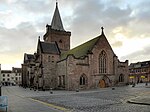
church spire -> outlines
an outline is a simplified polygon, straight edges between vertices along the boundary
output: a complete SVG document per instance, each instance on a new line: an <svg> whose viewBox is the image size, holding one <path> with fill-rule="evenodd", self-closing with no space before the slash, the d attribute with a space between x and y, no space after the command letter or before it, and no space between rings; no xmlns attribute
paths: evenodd
<svg viewBox="0 0 150 112"><path fill-rule="evenodd" d="M56 1L56 6L55 10L51 24L51 28L54 29L58 30L65 31L63 27L62 21L60 15L58 7L58 3L57 0Z"/></svg>

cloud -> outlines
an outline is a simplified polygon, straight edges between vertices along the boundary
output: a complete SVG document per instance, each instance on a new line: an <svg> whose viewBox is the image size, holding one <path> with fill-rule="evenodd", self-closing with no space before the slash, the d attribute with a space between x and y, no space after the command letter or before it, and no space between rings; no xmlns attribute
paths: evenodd
<svg viewBox="0 0 150 112"><path fill-rule="evenodd" d="M101 30L100 27L103 26L104 26L106 34L108 34L108 37L114 28L121 26L123 27L127 27L130 22L133 18L130 16L132 12L130 6L125 7L127 8L122 9L119 7L115 5L113 6L108 3L107 4L107 8L103 1L100 1L98 2L95 0L95 2L92 0L87 0L85 1L83 3L83 1L79 3L79 2L76 3L76 7L73 8L73 13L70 18L70 16L68 16L68 17L70 21L70 27L72 34L72 39L73 47L82 43L80 42L87 41L87 39L89 39L93 38L101 34ZM112 33L110 37L107 38L114 38L115 34ZM80 40L77 39L80 38Z"/></svg>
<svg viewBox="0 0 150 112"><path fill-rule="evenodd" d="M116 41L115 43L111 44L113 47L120 47L124 44L123 43L122 41Z"/></svg>
<svg viewBox="0 0 150 112"><path fill-rule="evenodd" d="M23 50L28 49L30 48L28 47L31 47L33 43L36 39L36 35L38 34L33 26L29 23L24 23L20 24L17 28L9 29L2 27L0 27L0 39L1 39L0 43L1 43L0 45L4 47L6 49L8 49L4 52L8 51L9 53L12 52L16 51L17 50L19 52L18 50L25 49ZM0 51L2 52L3 50L2 48ZM21 49L18 49L19 48Z"/></svg>
<svg viewBox="0 0 150 112"><path fill-rule="evenodd" d="M48 0L43 0L45 1L41 0L30 0L32 1L24 0L19 0L13 5L19 6L17 7L21 9L25 12L33 13L38 15L39 14L43 14L41 13L48 12L50 10L51 10L50 4L52 1L51 2Z"/></svg>
<svg viewBox="0 0 150 112"><path fill-rule="evenodd" d="M145 46L145 47L139 50L125 56L121 57L121 60L127 58L125 59L130 59L130 63L133 63L139 61L143 61L150 60L149 56L150 58L150 46Z"/></svg>
<svg viewBox="0 0 150 112"><path fill-rule="evenodd" d="M71 31L72 34L71 39L71 46L74 47L80 44L101 34L100 26L104 26L104 31L109 42L113 44L111 45L116 48L124 48L124 41L119 38L115 38L117 34L122 34L126 40L135 39L139 39L143 40L150 37L149 31L150 27L149 22L150 24L150 1L136 1L113 0L82 0L59 0L58 3L59 9L63 22L65 29ZM45 32L45 25L50 24L55 8L55 0L0 0L0 17L1 15L0 24L0 48L1 46L0 52L4 57L12 55L21 59L20 57L26 52L33 53L36 49L37 39L38 35L43 36ZM130 55L126 54L126 56L121 57L121 59L138 60L138 53L140 57L143 55L150 57L146 50L149 51L149 47L145 47L145 49L130 54Z"/></svg>
<svg viewBox="0 0 150 112"><path fill-rule="evenodd" d="M4 27L0 27L0 55L0 60L3 67L3 64L5 68L5 64L7 67L9 63L10 65L8 66L18 66L20 67L18 63L20 63L20 65L23 61L23 57L24 53L34 53L36 50L38 38L39 35L41 35L41 32L37 32L35 27L30 23L29 23L25 22L27 23L22 23L17 26L16 28L8 29ZM9 68L10 70L10 67Z"/></svg>

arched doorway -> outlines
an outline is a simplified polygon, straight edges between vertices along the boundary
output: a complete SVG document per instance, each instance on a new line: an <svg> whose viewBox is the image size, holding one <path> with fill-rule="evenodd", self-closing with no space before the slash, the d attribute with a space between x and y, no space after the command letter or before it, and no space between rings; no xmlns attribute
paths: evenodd
<svg viewBox="0 0 150 112"><path fill-rule="evenodd" d="M111 81L108 76L104 75L100 81L99 82L99 87L101 88L110 87L111 85Z"/></svg>
<svg viewBox="0 0 150 112"><path fill-rule="evenodd" d="M104 79L101 79L99 82L99 87L101 88L105 88L106 87Z"/></svg>

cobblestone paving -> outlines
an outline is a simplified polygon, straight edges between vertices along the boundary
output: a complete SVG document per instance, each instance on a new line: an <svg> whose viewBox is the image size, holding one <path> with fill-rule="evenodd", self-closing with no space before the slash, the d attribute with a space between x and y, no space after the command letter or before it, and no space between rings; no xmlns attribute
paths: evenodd
<svg viewBox="0 0 150 112"><path fill-rule="evenodd" d="M148 106L134 104L130 104L126 103L126 100L137 96L142 94L150 90L143 88L128 88L124 87L126 88L116 88L115 90L111 90L111 88L103 90L104 91L99 90L92 92L88 91L84 92L81 92L70 94L57 95L53 94L49 96L35 97L34 98L45 102L68 108L73 112L150 112L150 106L146 105Z"/></svg>

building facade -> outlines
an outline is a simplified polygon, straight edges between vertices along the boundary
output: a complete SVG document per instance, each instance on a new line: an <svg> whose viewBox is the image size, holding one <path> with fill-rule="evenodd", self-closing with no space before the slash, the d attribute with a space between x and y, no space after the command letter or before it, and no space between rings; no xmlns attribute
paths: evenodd
<svg viewBox="0 0 150 112"><path fill-rule="evenodd" d="M12 85L19 85L21 82L21 68L14 68L13 66L12 70L1 70L1 75L2 85L6 86L5 85L7 86Z"/></svg>
<svg viewBox="0 0 150 112"><path fill-rule="evenodd" d="M21 69L22 73L21 75L22 77L22 81L21 85L24 87L28 87L33 85L33 81L35 76L36 76L35 69L35 56L33 54L29 54L25 53L24 56L24 61L22 65L22 71Z"/></svg>
<svg viewBox="0 0 150 112"><path fill-rule="evenodd" d="M115 54L110 45L104 33L104 28L102 27L101 34L89 41L72 49L70 49L70 40L71 32L64 29L60 14L58 9L58 5L56 2L56 6L51 25L46 25L46 32L43 37L44 41L38 40L37 51L33 56L33 61L27 59L24 54L24 62L22 65L22 77L26 77L23 84L27 85L32 86L43 89L50 89L48 88L61 89L71 90L82 89L87 89L101 87L108 87L118 85L125 85L128 81L128 59L124 62L120 62L118 58ZM29 68L32 68L33 72L32 75L29 71ZM28 61L26 63L26 58Z"/></svg>
<svg viewBox="0 0 150 112"><path fill-rule="evenodd" d="M146 82L144 83L149 82L150 82L150 61L142 61L144 62L131 63L129 66L129 79L130 83L141 83Z"/></svg>

